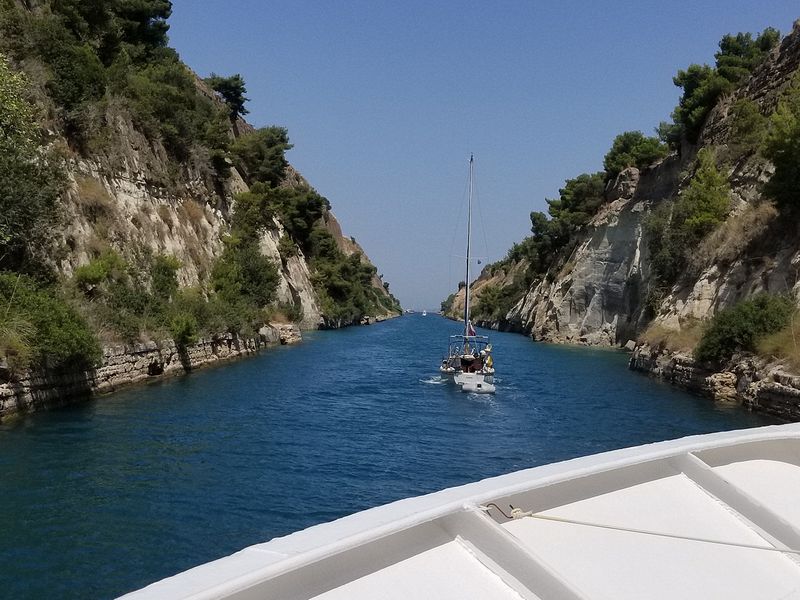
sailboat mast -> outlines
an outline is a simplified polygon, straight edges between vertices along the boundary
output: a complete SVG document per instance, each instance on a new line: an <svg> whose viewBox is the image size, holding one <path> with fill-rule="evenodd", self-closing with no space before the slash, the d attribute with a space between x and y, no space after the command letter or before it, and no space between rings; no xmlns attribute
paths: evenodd
<svg viewBox="0 0 800 600"><path fill-rule="evenodd" d="M469 164L468 208L467 231L466 262L466 278L465 282L466 286L465 297L464 326L464 335L469 336L470 300L470 267L471 245L471 216L473 189L473 166L474 158L471 153Z"/></svg>

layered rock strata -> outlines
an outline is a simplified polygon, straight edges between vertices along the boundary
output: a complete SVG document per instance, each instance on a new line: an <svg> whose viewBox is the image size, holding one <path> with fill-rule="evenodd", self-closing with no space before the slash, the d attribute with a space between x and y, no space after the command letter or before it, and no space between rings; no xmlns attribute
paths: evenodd
<svg viewBox="0 0 800 600"><path fill-rule="evenodd" d="M787 372L782 365L750 357L736 357L723 371L715 372L701 368L689 355L653 348L642 344L633 352L630 362L630 369L644 372L722 403L738 404L755 411L765 413L784 421L800 421L800 377Z"/></svg>
<svg viewBox="0 0 800 600"><path fill-rule="evenodd" d="M268 346L300 341L300 332L296 325L264 326L257 336L245 338L228 334L200 340L196 343L185 347L178 347L172 340L131 345L105 346L100 366L92 370L61 373L41 373L29 374L18 380L0 384L0 421L15 414L43 410L67 404L99 394L111 392L130 385L186 373L200 368L232 359L251 355Z"/></svg>

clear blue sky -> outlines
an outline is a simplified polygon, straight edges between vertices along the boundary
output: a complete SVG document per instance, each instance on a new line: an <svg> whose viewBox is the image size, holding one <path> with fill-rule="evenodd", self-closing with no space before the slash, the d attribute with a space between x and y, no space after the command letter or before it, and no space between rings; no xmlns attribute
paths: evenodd
<svg viewBox="0 0 800 600"><path fill-rule="evenodd" d="M659 122L667 119L679 96L671 77L692 62L711 62L723 34L777 27L785 35L800 12L797 0L549 1L347 1L175 0L169 38L184 60L200 75L241 73L247 82L251 124L285 126L294 146L286 157L329 201L346 234L357 238L406 308L436 308L463 277L463 239L467 159L475 153L479 206L475 253L493 261L503 257L511 244L529 234L529 211L545 209L545 197L555 198L565 179L602 169L602 158L617 133L639 129L650 135Z"/></svg>

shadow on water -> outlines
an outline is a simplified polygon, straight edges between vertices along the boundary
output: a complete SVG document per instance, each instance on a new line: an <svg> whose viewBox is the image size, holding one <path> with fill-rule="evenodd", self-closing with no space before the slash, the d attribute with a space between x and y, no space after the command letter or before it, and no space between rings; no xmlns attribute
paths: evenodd
<svg viewBox="0 0 800 600"><path fill-rule="evenodd" d="M771 421L747 412L723 408L626 370L626 354L534 344L522 335L492 333L498 371L496 395L467 395L439 377L438 368L448 337L459 325L432 315L406 317L370 327L313 333L299 346L277 348L251 358L149 386L135 388L80 405L28 417L0 428L0 512L14 517L0 520L0 588L8 598L108 598L264 540L371 506L528 467L605 450L693 434L767 424Z"/></svg>

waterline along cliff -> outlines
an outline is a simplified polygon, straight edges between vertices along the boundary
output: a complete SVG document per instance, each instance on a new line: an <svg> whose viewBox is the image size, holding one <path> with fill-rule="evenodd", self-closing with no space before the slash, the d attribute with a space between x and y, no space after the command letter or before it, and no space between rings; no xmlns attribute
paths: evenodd
<svg viewBox="0 0 800 600"><path fill-rule="evenodd" d="M0 4L0 327L0 415L30 406L30 389L47 389L48 381L80 380L76 388L108 389L96 380L126 353L134 372L156 375L182 363L186 368L246 352L282 338L278 332L289 323L303 329L344 327L400 314L400 305L354 238L345 237L329 203L285 158L292 146L286 129L278 126L255 128L246 122L246 82L238 75L201 77L191 71L167 43L171 2L148 0L132 4L2 0ZM142 357L144 346L161 357Z"/></svg>
<svg viewBox="0 0 800 600"><path fill-rule="evenodd" d="M691 65L673 78L683 93L670 121L659 124L656 138L634 131L619 134L604 159L604 170L567 180L556 199L548 199L548 214L531 212L531 236L515 245L501 261L487 266L472 286L475 321L490 328L522 332L540 341L635 348L632 365L721 399L738 402L791 419L800 419L800 383L790 374L800 367L795 330L800 249L797 213L800 208L800 154L800 22L791 33L783 38L772 28L758 34L728 34L720 42L714 65ZM464 283L441 306L446 314L456 317L463 308Z"/></svg>

